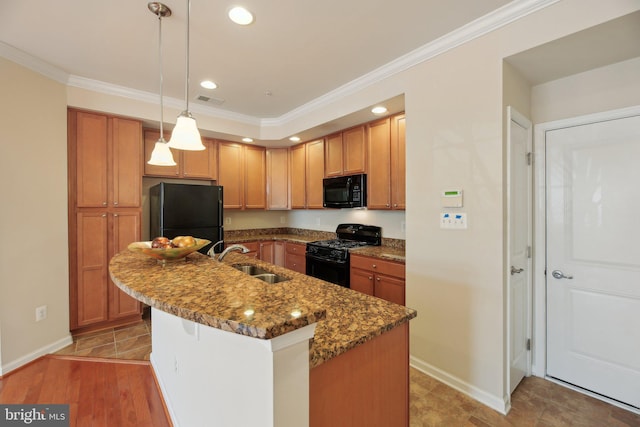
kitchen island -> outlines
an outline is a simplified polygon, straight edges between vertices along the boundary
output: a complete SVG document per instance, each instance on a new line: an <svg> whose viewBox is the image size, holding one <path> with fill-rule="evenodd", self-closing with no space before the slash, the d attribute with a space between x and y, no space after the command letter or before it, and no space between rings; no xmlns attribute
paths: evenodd
<svg viewBox="0 0 640 427"><path fill-rule="evenodd" d="M171 389L176 379L198 364L210 363L200 377L209 379L202 384L189 384L181 388L182 395L192 388L194 401L204 402L202 394L210 393L209 405L203 409L215 419L217 411L248 405L254 412L261 404L266 415L257 425L336 425L352 419L352 425L389 425L387 420L393 420L394 425L408 425L408 321L416 316L416 311L235 253L230 254L220 263L198 253L191 254L183 261L169 263L164 267L151 258L126 251L115 256L110 263L110 276L123 291L152 307L152 362L170 409L175 404ZM233 268L232 264L255 264L290 280L270 285ZM266 382L275 402L271 405L250 401ZM258 356L267 342L273 354L266 357ZM181 410L174 408L175 425L181 424ZM246 421L248 414L235 410ZM251 361L255 351L259 361ZM190 401L181 396L179 401Z"/></svg>

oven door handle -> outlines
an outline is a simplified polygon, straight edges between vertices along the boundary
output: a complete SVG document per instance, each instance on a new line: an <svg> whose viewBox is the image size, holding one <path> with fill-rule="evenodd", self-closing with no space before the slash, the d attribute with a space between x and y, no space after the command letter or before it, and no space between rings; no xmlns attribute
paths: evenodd
<svg viewBox="0 0 640 427"><path fill-rule="evenodd" d="M306 253L306 259L309 260L317 261L321 263L330 264L345 264L348 262L345 260L338 260L330 259L322 257L319 257L309 253Z"/></svg>

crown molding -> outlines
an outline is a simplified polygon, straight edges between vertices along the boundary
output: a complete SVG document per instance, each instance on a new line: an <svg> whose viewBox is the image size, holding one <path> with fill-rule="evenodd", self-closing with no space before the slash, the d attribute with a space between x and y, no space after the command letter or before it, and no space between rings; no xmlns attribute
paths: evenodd
<svg viewBox="0 0 640 427"><path fill-rule="evenodd" d="M66 85L68 82L69 74L61 69L42 60L26 53L12 46L0 41L0 56L4 57L9 60L58 82Z"/></svg>
<svg viewBox="0 0 640 427"><path fill-rule="evenodd" d="M477 38L489 33L521 18L556 3L561 0L515 0L510 3L453 31L396 59L321 96L276 118L268 119L262 119L261 126L270 127L278 127L318 110L385 79Z"/></svg>
<svg viewBox="0 0 640 427"><path fill-rule="evenodd" d="M388 63L276 118L259 118L213 107L191 104L191 111L216 118L234 121L261 127L281 127L297 119L313 113L363 89L463 44L482 36L530 14L556 3L561 0L514 0L506 5ZM145 102L155 102L159 99L157 94L137 90L68 74L64 71L0 41L0 55L15 62L61 83L76 87ZM170 107L180 109L184 101L173 98L165 98L165 104Z"/></svg>

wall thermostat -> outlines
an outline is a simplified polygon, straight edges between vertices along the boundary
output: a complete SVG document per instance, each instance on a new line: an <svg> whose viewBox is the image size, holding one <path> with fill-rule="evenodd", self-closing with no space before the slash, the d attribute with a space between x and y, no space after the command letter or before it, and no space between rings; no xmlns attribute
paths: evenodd
<svg viewBox="0 0 640 427"><path fill-rule="evenodd" d="M443 190L441 194L441 201L442 207L447 208L454 208L463 207L463 195L462 189L451 189L447 190Z"/></svg>

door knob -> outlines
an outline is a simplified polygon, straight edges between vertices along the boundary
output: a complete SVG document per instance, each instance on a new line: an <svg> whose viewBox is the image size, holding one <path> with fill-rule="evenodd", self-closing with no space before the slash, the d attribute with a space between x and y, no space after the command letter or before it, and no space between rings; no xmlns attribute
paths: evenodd
<svg viewBox="0 0 640 427"><path fill-rule="evenodd" d="M510 271L511 275L517 274L522 272L525 270L522 268L516 268L513 266L512 265Z"/></svg>
<svg viewBox="0 0 640 427"><path fill-rule="evenodd" d="M573 279L573 276L569 276L565 275L564 274L562 271L558 270L554 270L553 272L552 270L552 276L557 279L564 279L562 278L569 279Z"/></svg>

